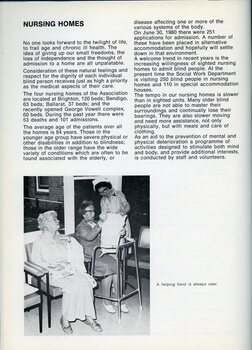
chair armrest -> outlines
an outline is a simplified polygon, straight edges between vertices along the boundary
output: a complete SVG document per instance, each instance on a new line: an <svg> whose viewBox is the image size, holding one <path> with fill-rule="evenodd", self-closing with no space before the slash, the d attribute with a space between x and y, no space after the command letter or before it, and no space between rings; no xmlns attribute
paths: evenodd
<svg viewBox="0 0 252 350"><path fill-rule="evenodd" d="M36 277L41 277L49 273L50 272L46 269L34 263L27 261L25 262L24 263L24 271L29 274Z"/></svg>

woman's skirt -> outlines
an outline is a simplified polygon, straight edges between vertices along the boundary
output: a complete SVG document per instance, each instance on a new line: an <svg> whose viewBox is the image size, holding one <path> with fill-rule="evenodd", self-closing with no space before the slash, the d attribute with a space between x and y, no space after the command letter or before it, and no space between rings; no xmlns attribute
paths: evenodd
<svg viewBox="0 0 252 350"><path fill-rule="evenodd" d="M105 254L101 256L102 253L100 248L96 250L96 255L94 263L94 275L98 277L105 277L116 273L117 272L117 268L116 259L110 255L109 254Z"/></svg>

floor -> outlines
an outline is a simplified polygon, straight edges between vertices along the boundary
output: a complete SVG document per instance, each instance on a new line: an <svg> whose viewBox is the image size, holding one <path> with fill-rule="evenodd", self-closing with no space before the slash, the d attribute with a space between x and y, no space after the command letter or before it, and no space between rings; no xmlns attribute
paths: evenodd
<svg viewBox="0 0 252 350"><path fill-rule="evenodd" d="M122 322L119 324L117 314L111 314L106 311L102 305L102 300L97 298L95 300L95 305L98 321L101 325L103 329L103 333L96 333L88 326L78 320L72 323L73 335L100 335L149 335L150 301L149 280L148 276L142 276L141 279L142 297L143 309L140 311L139 304L139 299L137 294L127 299L126 303L129 309L129 313L122 313ZM24 313L24 317L25 335L31 336L42 335L46 336L65 335L60 325L59 321L61 314L61 305L62 299L61 298L52 301L52 325L50 329L47 326L47 316L46 301L44 298L43 323L43 333L40 335L38 328L38 313L37 308ZM135 277L131 275L129 278L129 282L135 285Z"/></svg>

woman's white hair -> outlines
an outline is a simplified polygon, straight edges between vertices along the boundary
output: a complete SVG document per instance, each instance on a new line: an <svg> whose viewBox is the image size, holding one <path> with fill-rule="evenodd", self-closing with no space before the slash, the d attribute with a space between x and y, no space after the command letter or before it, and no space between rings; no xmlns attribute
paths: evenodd
<svg viewBox="0 0 252 350"><path fill-rule="evenodd" d="M49 216L50 217L57 218L57 212L53 210L50 211L46 211L48 212L42 213L40 214L37 219L38 223L38 228L41 230L43 230L47 228L47 224L46 224Z"/></svg>

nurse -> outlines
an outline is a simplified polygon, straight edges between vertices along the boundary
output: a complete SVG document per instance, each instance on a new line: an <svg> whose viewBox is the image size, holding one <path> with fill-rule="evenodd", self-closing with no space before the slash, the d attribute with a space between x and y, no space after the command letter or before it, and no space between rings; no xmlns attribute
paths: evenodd
<svg viewBox="0 0 252 350"><path fill-rule="evenodd" d="M127 215L130 210L130 206L124 194L120 191L113 188L111 183L107 179L102 177L98 177L93 181L94 191L102 197L100 202L101 210L101 215L105 215L108 213L119 214L123 216ZM125 229L126 231L126 237L131 237L131 231L129 221L127 217Z"/></svg>

